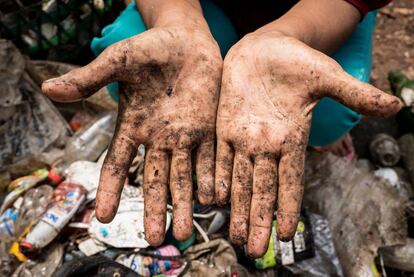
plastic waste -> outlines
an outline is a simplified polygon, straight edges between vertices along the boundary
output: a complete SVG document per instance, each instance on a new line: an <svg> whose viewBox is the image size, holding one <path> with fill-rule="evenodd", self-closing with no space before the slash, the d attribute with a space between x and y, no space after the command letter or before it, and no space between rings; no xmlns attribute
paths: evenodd
<svg viewBox="0 0 414 277"><path fill-rule="evenodd" d="M49 202L53 194L53 188L47 185L42 185L37 188L33 188L27 191L24 196L15 201L13 208L9 208L0 216L0 237L3 241L7 238L14 239L18 237L28 225L32 223L40 217L44 213Z"/></svg>
<svg viewBox="0 0 414 277"><path fill-rule="evenodd" d="M402 153L402 158L404 165L410 176L411 183L413 186L414 182L414 134L410 133L402 136L398 139L398 143Z"/></svg>
<svg viewBox="0 0 414 277"><path fill-rule="evenodd" d="M217 239L192 246L184 252L184 259L189 262L187 266L188 270L182 275L185 276L197 277L212 276L238 276L238 273L231 270L237 270L237 257L235 251L228 241L221 239Z"/></svg>
<svg viewBox="0 0 414 277"><path fill-rule="evenodd" d="M142 276L151 276L163 274L164 275L172 275L176 276L180 274L183 270L182 266L183 264L181 257L180 251L175 247L171 245L167 245L156 249L152 251L146 251L143 253L136 253L129 255L121 255L115 260L118 262L130 268Z"/></svg>
<svg viewBox="0 0 414 277"><path fill-rule="evenodd" d="M102 165L94 162L86 161L76 161L71 164L67 170L66 178L66 182L71 183L81 184L88 192L87 197L87 202L88 202L96 198L96 194L99 183L100 174Z"/></svg>
<svg viewBox="0 0 414 277"><path fill-rule="evenodd" d="M92 161L96 161L108 146L112 138L116 122L116 113L112 112L104 114L93 121L87 124L82 128L72 137L68 140L66 145L63 164L57 165L64 169L65 169L72 163L79 160Z"/></svg>
<svg viewBox="0 0 414 277"><path fill-rule="evenodd" d="M2 213L9 207L10 207L17 198L26 191L35 186L40 182L46 179L48 175L48 171L45 169L40 169L35 171L34 171L32 175L21 177L13 181L9 184L8 189L12 191L7 195L2 204L0 209L0 213Z"/></svg>
<svg viewBox="0 0 414 277"><path fill-rule="evenodd" d="M333 276L344 276L341 265L338 258L332 238L332 234L330 230L328 221L321 216L313 213L308 213L312 230L315 253L314 257L295 262L294 264L289 265L285 265L285 268L289 269L294 275L305 276L320 277L324 276L328 277Z"/></svg>
<svg viewBox="0 0 414 277"><path fill-rule="evenodd" d="M414 80L410 80L403 74L399 70L389 71L388 79L390 83L391 88L395 95L399 97L404 102L405 106L400 111L397 115L397 121L402 130L414 132Z"/></svg>
<svg viewBox="0 0 414 277"><path fill-rule="evenodd" d="M20 248L23 253L27 252L29 253L42 248L49 244L59 233L74 215L83 203L86 197L86 190L81 185L68 183L62 183L55 189L52 202L44 215L41 219L26 236L25 240L20 243Z"/></svg>
<svg viewBox="0 0 414 277"><path fill-rule="evenodd" d="M0 217L0 239L3 240L7 238L5 237L12 237L15 233L15 225L18 217L18 213L16 209L14 208L8 208Z"/></svg>
<svg viewBox="0 0 414 277"><path fill-rule="evenodd" d="M373 172L375 176L379 177L387 182L390 186L392 188L398 192L402 197L407 198L412 196L413 192L410 184L401 179L398 173L397 173L396 169L392 168L380 168Z"/></svg>
<svg viewBox="0 0 414 277"><path fill-rule="evenodd" d="M369 147L371 155L375 163L384 166L389 167L397 164L401 156L399 147L397 142L392 136L382 133L375 136L371 142Z"/></svg>
<svg viewBox="0 0 414 277"><path fill-rule="evenodd" d="M228 212L227 213L223 210L217 210L208 228L207 233L209 235L216 233L217 231L221 229L222 226L226 223Z"/></svg>
<svg viewBox="0 0 414 277"><path fill-rule="evenodd" d="M101 242L95 239L91 238L90 238L81 242L78 246L79 250L83 252L86 256L91 256L103 251L107 250L107 246Z"/></svg>
<svg viewBox="0 0 414 277"><path fill-rule="evenodd" d="M306 213L302 213L293 240L288 242L278 241L276 229L277 223L276 219L273 223L268 249L263 257L255 259L255 267L259 269L264 269L274 267L278 264L287 265L293 264L304 259L310 258L314 256L314 246L312 234L312 230L310 224L309 219Z"/></svg>
<svg viewBox="0 0 414 277"><path fill-rule="evenodd" d="M407 200L388 184L369 172L359 170L354 163L348 163L337 157L329 154L310 153L307 157L305 176L304 206L311 212L315 212L326 218L330 226L336 251L345 276L375 276L372 266L375 254L379 247L403 244L407 235L407 220L405 214L405 204Z"/></svg>
<svg viewBox="0 0 414 277"><path fill-rule="evenodd" d="M69 123L73 131L77 131L82 127L89 123L89 122L93 120L93 116L91 113L86 110L77 110L71 119Z"/></svg>
<svg viewBox="0 0 414 277"><path fill-rule="evenodd" d="M27 71L25 58L21 55L16 47L9 41L0 39L0 90L2 94L0 101L0 170L6 169L15 164L23 161L39 154L49 147L56 144L64 144L67 138L71 133L70 127L65 120L50 101L40 90L40 89L26 73Z"/></svg>
<svg viewBox="0 0 414 277"><path fill-rule="evenodd" d="M388 79L390 83L392 91L396 93L394 94L399 97L403 101L406 106L410 108L410 111L414 113L414 80L411 80L406 77L403 73L397 70L393 70L389 72Z"/></svg>
<svg viewBox="0 0 414 277"><path fill-rule="evenodd" d="M132 186L125 185L122 192L120 204L115 218L109 224L104 224L98 221L95 215L92 216L88 232L92 238L94 238L108 245L118 248L145 248L149 246L148 242L145 240L144 227L144 200L142 190ZM171 222L171 215L168 211L167 215L166 226L167 231Z"/></svg>
<svg viewBox="0 0 414 277"><path fill-rule="evenodd" d="M54 243L43 252L34 260L28 260L21 264L16 270L11 277L50 277L62 263L64 251L63 245L58 243Z"/></svg>
<svg viewBox="0 0 414 277"><path fill-rule="evenodd" d="M381 248L380 247L379 254L383 260L384 264L389 267L409 272L414 272L414 239L408 238L406 243L403 245L393 246Z"/></svg>

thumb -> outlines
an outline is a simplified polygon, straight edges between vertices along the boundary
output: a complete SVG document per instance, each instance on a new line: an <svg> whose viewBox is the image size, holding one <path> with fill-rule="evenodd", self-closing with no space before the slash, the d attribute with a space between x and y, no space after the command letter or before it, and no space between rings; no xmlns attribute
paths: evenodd
<svg viewBox="0 0 414 277"><path fill-rule="evenodd" d="M61 102L70 102L77 101L83 98L87 98L104 86L114 81L116 77L115 76L118 69L124 59L125 51L120 51L123 44L115 44L106 49L94 60L86 66L73 70L57 78L55 78L45 81L42 85L42 90L47 96L56 101Z"/></svg>
<svg viewBox="0 0 414 277"><path fill-rule="evenodd" d="M397 113L403 106L402 101L398 98L382 91L369 84L359 81L347 73L341 68L335 68L335 70L330 71L329 75L326 81L327 85L325 85L323 90L325 95L330 97L336 100L354 110L364 115L380 117L388 117Z"/></svg>

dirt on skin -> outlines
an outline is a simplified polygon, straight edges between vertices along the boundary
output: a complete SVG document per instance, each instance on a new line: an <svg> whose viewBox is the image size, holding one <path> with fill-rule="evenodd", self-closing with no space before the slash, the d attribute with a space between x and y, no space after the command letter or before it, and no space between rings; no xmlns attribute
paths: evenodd
<svg viewBox="0 0 414 277"><path fill-rule="evenodd" d="M387 79L388 72L393 69L398 69L407 74L409 78L414 78L414 0L394 0L394 2L385 7L378 12L377 21L377 26L374 37L373 60L373 69L371 77L371 83L382 90L386 91L390 91L389 83Z"/></svg>

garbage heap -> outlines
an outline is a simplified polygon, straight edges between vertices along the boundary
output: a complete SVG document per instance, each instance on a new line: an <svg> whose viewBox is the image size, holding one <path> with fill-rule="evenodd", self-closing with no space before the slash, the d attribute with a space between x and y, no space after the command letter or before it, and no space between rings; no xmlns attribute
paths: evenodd
<svg viewBox="0 0 414 277"><path fill-rule="evenodd" d="M161 247L154 249L145 240L143 221L143 167L145 148L141 145L131 168L123 190L119 209L115 219L109 224L100 224L94 213L95 199L102 162L114 131L117 106L104 88L86 101L65 105L53 103L40 92L40 84L45 80L65 73L76 66L46 61L33 61L23 57L10 41L0 40L0 83L2 94L0 104L0 276L295 276L376 276L414 272L414 246L413 233L414 133L407 132L397 140L386 134L377 135L370 144L371 161L353 157L341 158L328 154L309 151L306 166L304 209L293 240L286 243L278 240L274 224L268 249L263 258L253 259L247 256L245 249L231 245L228 238L229 207L222 208L194 205L194 229L192 237L185 241L176 241L171 234L171 206L167 215L166 240ZM413 101L414 83L396 71L390 75L395 93L402 98L407 106L399 115L408 129L413 132Z"/></svg>

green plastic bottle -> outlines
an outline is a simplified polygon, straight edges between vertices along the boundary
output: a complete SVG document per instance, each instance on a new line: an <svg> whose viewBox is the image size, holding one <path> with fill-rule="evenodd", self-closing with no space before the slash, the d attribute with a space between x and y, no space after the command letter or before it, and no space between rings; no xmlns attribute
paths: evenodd
<svg viewBox="0 0 414 277"><path fill-rule="evenodd" d="M404 74L397 70L393 70L389 72L388 79L390 83L391 88L395 95L397 96L404 102L405 106L397 115L397 120L403 132L414 132L414 80L407 78Z"/></svg>

